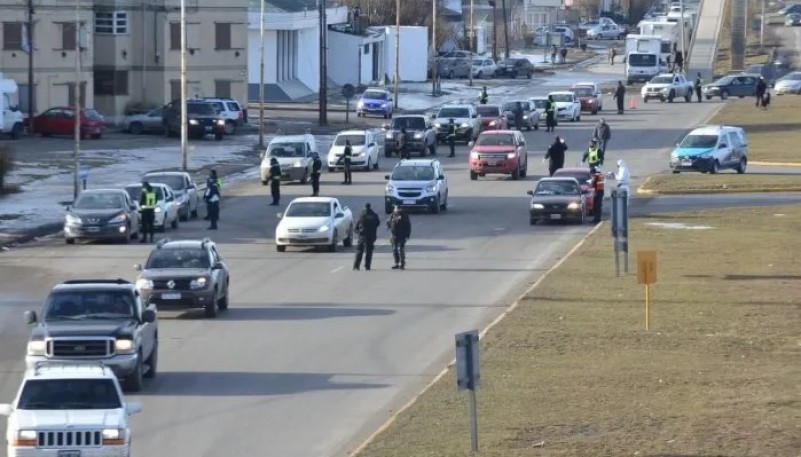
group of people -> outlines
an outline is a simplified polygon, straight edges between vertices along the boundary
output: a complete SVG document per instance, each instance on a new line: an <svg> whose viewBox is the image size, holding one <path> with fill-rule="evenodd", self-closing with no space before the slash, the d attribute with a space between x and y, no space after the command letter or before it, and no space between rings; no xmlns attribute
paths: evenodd
<svg viewBox="0 0 801 457"><path fill-rule="evenodd" d="M378 235L378 229L381 224L378 214L373 211L370 204L366 203L355 225L354 229L358 239L353 267L355 271L360 270L363 259L365 270L371 270L374 250ZM395 205L392 213L386 221L386 226L391 235L390 243L392 248L394 263L391 269L402 270L406 269L406 260L405 247L408 240L411 236L411 222L408 215L399 205Z"/></svg>

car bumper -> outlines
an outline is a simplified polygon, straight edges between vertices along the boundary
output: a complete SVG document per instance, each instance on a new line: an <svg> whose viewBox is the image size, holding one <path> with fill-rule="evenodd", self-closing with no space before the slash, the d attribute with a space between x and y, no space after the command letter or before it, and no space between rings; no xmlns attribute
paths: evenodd
<svg viewBox="0 0 801 457"><path fill-rule="evenodd" d="M224 133L224 126L192 125L188 125L187 131L189 135L196 136L207 135L211 135L219 133L222 134Z"/></svg>
<svg viewBox="0 0 801 457"><path fill-rule="evenodd" d="M494 126L488 123L486 124L482 124L482 131L499 130L505 129L504 128L504 126L500 123L496 123Z"/></svg>
<svg viewBox="0 0 801 457"><path fill-rule="evenodd" d="M304 176L304 172L309 168L305 167L292 167L290 168L282 168L282 181L295 181L300 180ZM266 175L269 173L262 172L262 179L267 180Z"/></svg>
<svg viewBox="0 0 801 457"><path fill-rule="evenodd" d="M351 168L356 168L366 166L368 161L371 156L367 155L357 157L356 156L352 157L351 162ZM344 169L344 164L338 160L333 160L329 159L327 164L328 168L340 169Z"/></svg>
<svg viewBox="0 0 801 457"><path fill-rule="evenodd" d="M144 303L153 303L160 309L175 309L202 308L214 301L214 291L210 288L199 290L152 290L148 291L140 290L140 294Z"/></svg>
<svg viewBox="0 0 801 457"><path fill-rule="evenodd" d="M118 446L86 447L79 447L74 450L80 450L80 457L127 457L131 454L129 445L120 445ZM59 451L72 450L72 448L63 448L59 449L51 448L23 447L7 446L7 457L59 457Z"/></svg>
<svg viewBox="0 0 801 457"><path fill-rule="evenodd" d="M600 105L599 105L595 103L582 103L581 106L581 111L586 112L594 112L598 111Z"/></svg>
<svg viewBox="0 0 801 457"><path fill-rule="evenodd" d="M775 91L776 95L793 94L798 93L801 89L801 88L796 87L792 87L782 86L783 87L776 88Z"/></svg>
<svg viewBox="0 0 801 457"><path fill-rule="evenodd" d="M470 166L470 170L481 175L492 174L509 174L518 169L518 161L516 160L503 159L498 161L491 161L483 160L471 160Z"/></svg>
<svg viewBox="0 0 801 457"><path fill-rule="evenodd" d="M360 114L370 114L385 115L392 111L389 107L381 108L377 108L364 106L362 107L357 107L356 112Z"/></svg>
<svg viewBox="0 0 801 457"><path fill-rule="evenodd" d="M655 74L631 74L627 75L627 80L633 82L647 82L651 80L658 73L653 73Z"/></svg>
<svg viewBox="0 0 801 457"><path fill-rule="evenodd" d="M101 135L103 134L105 130L104 126L100 125L98 126L92 126L82 127L80 132L84 135Z"/></svg>
<svg viewBox="0 0 801 457"><path fill-rule="evenodd" d="M573 116L573 111L567 110L563 110L565 111L558 111L557 114L557 119L571 119Z"/></svg>
<svg viewBox="0 0 801 457"><path fill-rule="evenodd" d="M425 195L417 197L407 197L385 196L385 204L391 206L397 205L404 208L429 208L436 204L436 195Z"/></svg>
<svg viewBox="0 0 801 457"><path fill-rule="evenodd" d="M469 133L469 128L462 128L460 127L457 131L455 137L457 141L469 141L473 139ZM448 134L447 130L443 129L437 132L437 139L440 141L447 141Z"/></svg>
<svg viewBox="0 0 801 457"><path fill-rule="evenodd" d="M411 141L407 140L405 144L408 152L424 152L425 146L424 142L421 140L417 140ZM397 151L398 147L397 142L385 142L385 149L388 151Z"/></svg>
<svg viewBox="0 0 801 457"><path fill-rule="evenodd" d="M119 378L125 378L134 372L139 362L139 358L138 354L119 354L109 357L86 358L86 357L77 358L61 357L63 358L40 356L26 356L25 360L27 369L31 369L35 368L37 363L46 362L63 362L65 363L78 361L93 361L100 362L111 369L114 374Z"/></svg>
<svg viewBox="0 0 801 457"><path fill-rule="evenodd" d="M530 219L541 221L547 220L560 221L564 220L571 221L580 221L582 218L582 211L579 209L574 210L562 209L555 210L547 209L532 209L530 211Z"/></svg>
<svg viewBox="0 0 801 457"><path fill-rule="evenodd" d="M715 160L713 156L706 158L671 158L670 165L673 170L686 171L712 171Z"/></svg>
<svg viewBox="0 0 801 457"><path fill-rule="evenodd" d="M131 234L130 233L125 225L120 225L97 227L78 226L70 225L65 225L64 230L65 238L72 239L119 239Z"/></svg>
<svg viewBox="0 0 801 457"><path fill-rule="evenodd" d="M668 92L647 92L642 94L641 95L643 99L667 99L668 95Z"/></svg>
<svg viewBox="0 0 801 457"><path fill-rule="evenodd" d="M280 246L326 246L332 244L332 234L330 233L284 233L276 236L275 243Z"/></svg>

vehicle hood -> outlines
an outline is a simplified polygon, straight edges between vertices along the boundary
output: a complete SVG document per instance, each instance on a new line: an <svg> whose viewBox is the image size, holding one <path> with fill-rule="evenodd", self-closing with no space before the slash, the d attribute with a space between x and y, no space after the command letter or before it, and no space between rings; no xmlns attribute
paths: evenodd
<svg viewBox="0 0 801 457"><path fill-rule="evenodd" d="M209 275L209 270L201 268L166 268L164 269L147 269L143 271L140 276L140 279L157 279L180 278L195 278Z"/></svg>
<svg viewBox="0 0 801 457"><path fill-rule="evenodd" d="M410 134L426 132L424 128L411 128L407 127L406 129L407 135ZM398 133L400 133L401 129L399 128L391 128L386 130L386 132L391 134L394 135Z"/></svg>
<svg viewBox="0 0 801 457"><path fill-rule="evenodd" d="M676 157L689 157L700 156L711 153L716 149L712 148L677 148L673 151Z"/></svg>
<svg viewBox="0 0 801 457"><path fill-rule="evenodd" d="M68 214L79 217L84 223L91 221L97 220L97 223L104 223L124 212L124 209L102 210L89 210L71 209Z"/></svg>
<svg viewBox="0 0 801 457"><path fill-rule="evenodd" d="M595 100L595 96L579 96L581 97L576 97L578 98L580 102L588 102L593 101Z"/></svg>
<svg viewBox="0 0 801 457"><path fill-rule="evenodd" d="M42 339L50 337L114 337L122 335L132 335L136 326L136 322L132 320L126 320L96 320L74 321L65 321L45 322L37 326L32 330L31 339Z"/></svg>
<svg viewBox="0 0 801 457"><path fill-rule="evenodd" d="M784 80L782 81L778 81L775 86L775 88L788 87L794 88L801 87L801 81L797 80Z"/></svg>
<svg viewBox="0 0 801 457"><path fill-rule="evenodd" d="M282 168L294 166L298 162L304 162L306 159L303 157L276 157L277 162ZM266 155L262 162L269 167L272 156Z"/></svg>
<svg viewBox="0 0 801 457"><path fill-rule="evenodd" d="M653 88L664 89L671 87L671 84L657 83L650 83L650 82L645 85L645 87L649 88Z"/></svg>
<svg viewBox="0 0 801 457"><path fill-rule="evenodd" d="M366 103L383 105L384 104L388 104L388 101L386 100L363 97L359 101L366 104Z"/></svg>
<svg viewBox="0 0 801 457"><path fill-rule="evenodd" d="M454 117L454 122L457 126L462 124L464 123L471 124L473 120L472 118L466 118ZM447 118L437 119L436 122L438 124L444 126L448 124L451 117Z"/></svg>
<svg viewBox="0 0 801 457"><path fill-rule="evenodd" d="M488 146L490 145L481 146L483 145L473 146L472 152L483 153L500 153L515 152L516 150L515 146L511 145L496 145Z"/></svg>
<svg viewBox="0 0 801 457"><path fill-rule="evenodd" d="M394 180L389 183L398 189L417 189L436 186L437 180L429 181L394 181Z"/></svg>
<svg viewBox="0 0 801 457"><path fill-rule="evenodd" d="M557 109L563 108L567 108L572 107L574 103L572 102L555 102Z"/></svg>
<svg viewBox="0 0 801 457"><path fill-rule="evenodd" d="M68 427L100 429L111 428L123 428L125 424L125 414L124 409L97 410L14 410L14 418L19 428L24 429L42 430L51 429L63 430Z"/></svg>
<svg viewBox="0 0 801 457"><path fill-rule="evenodd" d="M344 150L345 146L332 146L329 150L329 157L339 157L344 155ZM361 145L359 146L351 146L353 155L355 155L364 152L366 149L366 145Z"/></svg>
<svg viewBox="0 0 801 457"><path fill-rule="evenodd" d="M538 195L534 195L531 199L531 204L567 204L580 201L580 196L576 195L570 196L554 196Z"/></svg>
<svg viewBox="0 0 801 457"><path fill-rule="evenodd" d="M284 217L279 224L280 229L317 229L320 227L331 223L332 219L331 217Z"/></svg>

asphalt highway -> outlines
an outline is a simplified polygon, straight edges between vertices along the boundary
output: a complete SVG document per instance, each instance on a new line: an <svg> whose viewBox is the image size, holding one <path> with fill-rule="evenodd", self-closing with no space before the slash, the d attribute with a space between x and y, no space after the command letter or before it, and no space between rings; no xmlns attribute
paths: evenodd
<svg viewBox="0 0 801 457"><path fill-rule="evenodd" d="M526 192L547 169L541 158L553 135L538 130L526 134L529 145L529 178L515 182L504 176L469 181L465 146L459 146L456 158L447 159L445 147L439 151L450 185L449 211L438 215L412 214L413 235L408 248L408 271L392 271L387 235L382 231L372 271L351 271L352 251L331 253L291 250L277 254L272 241L277 209L269 206L268 190L255 179L226 187L219 232L207 232L203 221L185 223L169 237L190 238L213 236L232 272L231 309L210 321L198 313L160 313L160 374L135 398L144 402L144 413L134 417L133 456L256 456L266 452L284 457L344 456L428 382L452 356L454 333L484 326L572 247L592 226L528 225ZM19 384L28 329L21 320L24 309L38 309L52 285L69 278L136 278L132 265L144 261L150 246L83 244L67 246L58 238L20 247L0 254L0 401L11 401ZM617 158L626 158L635 181L667 167L667 149L689 129L703 122L717 104L650 104L620 116L611 111L614 101L607 96L604 116L613 128L606 165L610 171ZM366 201L381 211L384 177L392 163L383 159L381 172L355 172L353 186L341 186L339 175L323 174L322 194L340 197L357 214ZM583 115L581 123L562 123L557 131L569 143L568 166L576 165L590 137L597 116ZM309 186L287 185L282 188L284 208L291 198L310 194Z"/></svg>

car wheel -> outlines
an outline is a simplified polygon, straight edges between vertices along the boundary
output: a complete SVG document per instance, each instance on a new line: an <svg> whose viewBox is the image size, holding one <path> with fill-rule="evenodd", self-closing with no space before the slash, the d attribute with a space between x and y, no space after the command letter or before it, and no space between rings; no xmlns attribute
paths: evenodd
<svg viewBox="0 0 801 457"><path fill-rule="evenodd" d="M236 127L234 122L230 120L226 120L225 122L224 129L224 133L227 135L232 135L235 133Z"/></svg>
<svg viewBox="0 0 801 457"><path fill-rule="evenodd" d="M472 180L474 181L478 179L478 173L473 171L470 171L470 180Z"/></svg>
<svg viewBox="0 0 801 457"><path fill-rule="evenodd" d="M217 315L217 300L211 300L205 304L204 308L205 318L215 318ZM217 290L215 290L213 295L216 295Z"/></svg>
<svg viewBox="0 0 801 457"><path fill-rule="evenodd" d="M130 124L128 129L129 133L134 134L142 134L144 130L143 124L139 122L135 122L131 124Z"/></svg>
<svg viewBox="0 0 801 457"><path fill-rule="evenodd" d="M224 295L218 300L217 305L218 309L222 311L227 310L228 308L229 302L228 298L229 288L226 284L225 292L224 290Z"/></svg>
<svg viewBox="0 0 801 457"><path fill-rule="evenodd" d="M332 238L331 244L328 247L328 251L331 252L337 252L338 248L338 235L336 231L334 231Z"/></svg>
<svg viewBox="0 0 801 457"><path fill-rule="evenodd" d="M515 180L519 180L520 176L520 166L519 163L517 167L511 174L511 179L517 181Z"/></svg>
<svg viewBox="0 0 801 457"><path fill-rule="evenodd" d="M354 230L352 225L351 225L348 232L348 236L343 241L343 246L346 247L351 247L353 244L353 240Z"/></svg>
<svg viewBox="0 0 801 457"><path fill-rule="evenodd" d="M525 166L520 169L520 177L522 178L527 176L527 158L526 161L524 165Z"/></svg>
<svg viewBox="0 0 801 457"><path fill-rule="evenodd" d="M667 98L668 103L673 103L675 98L675 93L674 91L670 91Z"/></svg>
<svg viewBox="0 0 801 457"><path fill-rule="evenodd" d="M436 142L432 142L429 146L429 149L430 155L435 156L437 155L437 146Z"/></svg>
<svg viewBox="0 0 801 457"><path fill-rule="evenodd" d="M447 211L448 209L448 192L446 191L444 202L440 204L442 212L443 211Z"/></svg>
<svg viewBox="0 0 801 457"><path fill-rule="evenodd" d="M644 103L648 103L649 98L648 97L644 97L643 100Z"/></svg>
<svg viewBox="0 0 801 457"><path fill-rule="evenodd" d="M216 141L220 141L223 140L224 134L222 133L216 133L215 132L214 137Z"/></svg>
<svg viewBox="0 0 801 457"><path fill-rule="evenodd" d="M581 121L581 116L580 112L577 116L576 121L579 122Z"/></svg>
<svg viewBox="0 0 801 457"><path fill-rule="evenodd" d="M746 172L747 166L747 159L743 158L742 158L739 163L736 169L736 170L738 174L743 174Z"/></svg>
<svg viewBox="0 0 801 457"><path fill-rule="evenodd" d="M391 204L385 203L385 214L390 214L393 212L393 208Z"/></svg>
<svg viewBox="0 0 801 457"><path fill-rule="evenodd" d="M378 154L377 157L376 161L373 165L373 168L374 170L378 170L379 168L379 163Z"/></svg>
<svg viewBox="0 0 801 457"><path fill-rule="evenodd" d="M372 158L368 156L368 160L363 170L364 171L366 172L371 170L372 168Z"/></svg>
<svg viewBox="0 0 801 457"><path fill-rule="evenodd" d="M178 229L179 223L179 218L176 214L176 216L170 224L172 229Z"/></svg>
<svg viewBox="0 0 801 457"><path fill-rule="evenodd" d="M179 212L179 219L181 222L185 222L189 221L190 217L190 213L188 209L187 210L184 214L180 214Z"/></svg>
<svg viewBox="0 0 801 457"><path fill-rule="evenodd" d="M284 245L276 245L276 251L279 252L285 252L286 250L286 246Z"/></svg>
<svg viewBox="0 0 801 457"><path fill-rule="evenodd" d="M717 159L713 163L712 168L708 171L712 174L717 174L720 170L720 165Z"/></svg>
<svg viewBox="0 0 801 457"><path fill-rule="evenodd" d="M158 340L156 339L153 350L149 358L144 362L147 367L147 371L143 375L144 378L151 379L155 378L157 374L158 366Z"/></svg>
<svg viewBox="0 0 801 457"><path fill-rule="evenodd" d="M430 210L432 214L439 214L441 209L440 197L438 195L435 201L432 205L431 204Z"/></svg>
<svg viewBox="0 0 801 457"><path fill-rule="evenodd" d="M300 179L300 184L306 184L308 179L308 168L306 168L303 173L303 174Z"/></svg>
<svg viewBox="0 0 801 457"><path fill-rule="evenodd" d="M536 217L530 216L530 225L536 225L537 221Z"/></svg>
<svg viewBox="0 0 801 457"><path fill-rule="evenodd" d="M728 97L728 92L724 90L724 91L721 92L720 96L721 100L726 100Z"/></svg>
<svg viewBox="0 0 801 457"><path fill-rule="evenodd" d="M531 79L532 77L532 73L530 70L528 73L527 71L526 77L527 75L527 79Z"/></svg>
<svg viewBox="0 0 801 457"><path fill-rule="evenodd" d="M75 239L73 238L65 238L65 243L70 245L75 244Z"/></svg>
<svg viewBox="0 0 801 457"><path fill-rule="evenodd" d="M711 100L713 98L710 96L705 96L706 101L707 100Z"/></svg>
<svg viewBox="0 0 801 457"><path fill-rule="evenodd" d="M678 174L682 171L681 170L677 168L673 168L675 169L672 169L672 173L674 174Z"/></svg>
<svg viewBox="0 0 801 457"><path fill-rule="evenodd" d="M133 373L126 377L124 381L124 390L128 392L138 392L142 390L143 384L143 372L141 358L141 352L140 354L139 361L135 368Z"/></svg>
<svg viewBox="0 0 801 457"><path fill-rule="evenodd" d="M687 102L691 102L691 98L692 98L691 94L689 92L687 93L686 93L684 97L686 103Z"/></svg>

